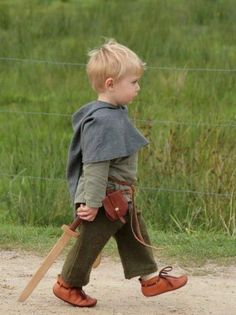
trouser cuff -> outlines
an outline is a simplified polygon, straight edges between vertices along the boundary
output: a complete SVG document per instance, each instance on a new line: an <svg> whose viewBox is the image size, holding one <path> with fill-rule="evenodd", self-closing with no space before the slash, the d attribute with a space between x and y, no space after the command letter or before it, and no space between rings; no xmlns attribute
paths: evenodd
<svg viewBox="0 0 236 315"><path fill-rule="evenodd" d="M130 279L136 277L138 277L150 274L155 272L159 269L156 267L149 267L151 268L140 269L138 270L134 270L127 272L125 270L124 274L125 272L125 277L126 279Z"/></svg>

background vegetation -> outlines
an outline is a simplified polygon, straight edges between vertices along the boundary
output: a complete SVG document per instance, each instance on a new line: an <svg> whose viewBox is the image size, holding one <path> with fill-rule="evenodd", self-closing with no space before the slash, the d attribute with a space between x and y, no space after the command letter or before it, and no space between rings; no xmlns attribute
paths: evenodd
<svg viewBox="0 0 236 315"><path fill-rule="evenodd" d="M129 107L130 114L136 125L149 139L150 145L141 152L139 162L139 176L137 201L151 227L156 230L185 232L190 233L197 230L222 231L232 235L236 233L236 215L235 194L236 174L235 167L236 157L235 134L236 126L235 87L236 80L235 71L199 71L203 68L212 69L235 69L236 59L235 23L236 13L234 0L178 0L145 0L127 1L84 0L78 1L40 0L1 0L0 5L0 57L34 60L39 62L5 60L0 60L0 176L0 217L2 221L15 224L56 225L71 221L71 207L65 179L65 167L68 147L72 133L70 117L78 108L96 97L89 85L85 73L86 54L88 50L102 43L105 37L111 37L135 50L149 66L141 82L142 89L140 95ZM40 62L44 60L78 64L72 65ZM185 70L162 69L158 67L182 68ZM193 72L192 67L200 70Z"/></svg>

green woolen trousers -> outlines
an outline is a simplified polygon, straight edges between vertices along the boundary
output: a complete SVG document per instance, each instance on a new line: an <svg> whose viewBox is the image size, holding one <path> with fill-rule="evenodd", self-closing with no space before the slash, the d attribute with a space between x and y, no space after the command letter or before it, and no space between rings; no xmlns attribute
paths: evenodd
<svg viewBox="0 0 236 315"><path fill-rule="evenodd" d="M112 222L108 220L103 207L101 207L94 221L83 221L80 226L80 235L76 242L68 254L61 273L63 280L71 286L76 287L81 287L88 284L93 263L108 241L112 236L116 240L124 272L125 278L129 279L133 277L150 274L157 271L157 266L151 249L139 243L134 237L131 229L130 218L130 214L128 213L125 218L127 223L124 224L119 220ZM141 213L138 213L140 228L142 235L146 243L150 245L150 240L147 231L146 226L142 217Z"/></svg>

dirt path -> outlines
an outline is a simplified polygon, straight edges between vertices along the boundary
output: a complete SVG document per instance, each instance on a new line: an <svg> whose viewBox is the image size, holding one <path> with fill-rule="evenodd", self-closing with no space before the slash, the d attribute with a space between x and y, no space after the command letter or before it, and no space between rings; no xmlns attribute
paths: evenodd
<svg viewBox="0 0 236 315"><path fill-rule="evenodd" d="M96 307L91 309L83 309L73 307L55 298L51 290L55 277L60 271L63 261L60 259L53 265L39 285L28 299L23 303L16 302L17 298L24 287L41 262L42 258L25 252L11 251L1 251L0 256L1 279L0 280L0 314L17 315L15 314L30 315L37 315L58 314L67 315L71 314L114 315L183 315L236 315L236 266L224 267L219 267L211 265L206 266L200 269L182 270L175 265L175 273L187 272L190 278L188 285L177 291L152 298L146 298L140 294L139 284L137 279L127 280L124 279L121 265L118 259L115 260L108 257L103 258L101 265L92 272L90 284L86 287L86 292L98 299L98 303Z"/></svg>

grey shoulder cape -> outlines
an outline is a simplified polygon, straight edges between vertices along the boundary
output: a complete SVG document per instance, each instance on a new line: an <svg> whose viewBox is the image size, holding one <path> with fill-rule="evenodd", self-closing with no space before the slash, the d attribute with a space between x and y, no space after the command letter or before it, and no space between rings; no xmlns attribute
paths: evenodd
<svg viewBox="0 0 236 315"><path fill-rule="evenodd" d="M130 156L148 143L148 142L144 137L132 124L128 116L128 111L126 106L116 106L100 101L95 101L80 108L72 117L72 123L74 131L68 154L67 171L67 178L71 197L73 204L79 179L82 173L83 164L109 160L122 157Z"/></svg>

